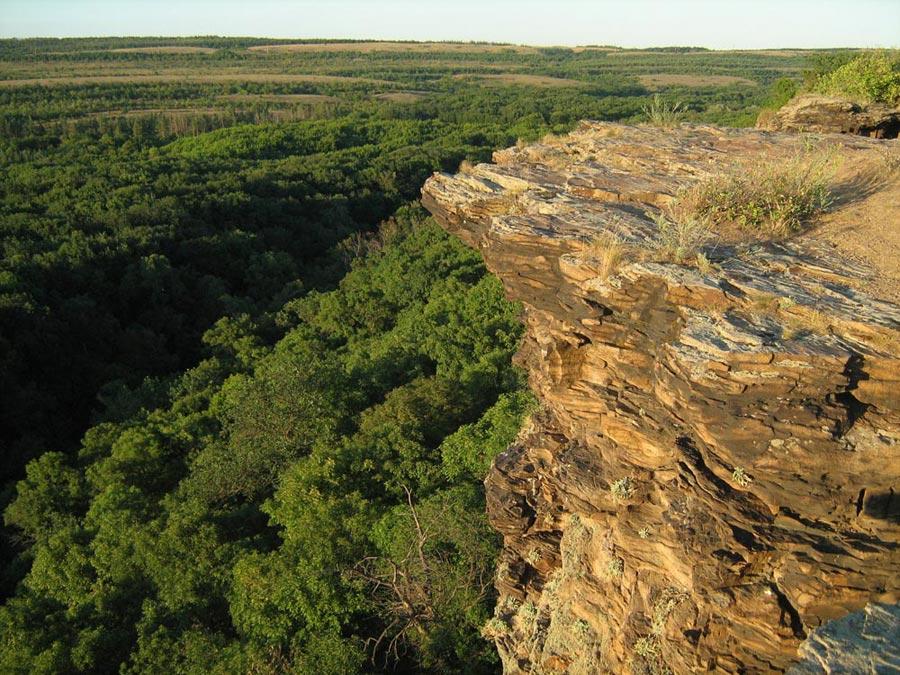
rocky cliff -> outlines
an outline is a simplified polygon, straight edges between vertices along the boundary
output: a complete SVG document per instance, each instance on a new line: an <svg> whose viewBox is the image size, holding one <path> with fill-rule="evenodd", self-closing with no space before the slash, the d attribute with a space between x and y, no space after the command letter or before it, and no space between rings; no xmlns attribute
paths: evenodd
<svg viewBox="0 0 900 675"><path fill-rule="evenodd" d="M500 596L496 617L485 630L495 639L507 673L674 672L769 672L786 670L797 659L799 645L817 626L873 603L897 603L900 590L900 460L900 308L865 291L875 271L814 238L708 245L701 265L653 259L660 233L652 217L680 188L736 163L790 156L812 142L838 143L851 162L883 152L885 141L846 137L803 138L793 135L696 127L671 130L585 122L574 134L495 153L494 162L432 177L423 190L423 202L444 227L481 251L488 266L503 282L510 297L523 303L527 335L518 356L541 403L514 445L497 458L486 482L490 520L504 539L497 580ZM607 232L625 247L652 252L610 270L603 250ZM897 179L870 180L865 191L897 190ZM835 205L839 210L854 200L852 190Z"/></svg>

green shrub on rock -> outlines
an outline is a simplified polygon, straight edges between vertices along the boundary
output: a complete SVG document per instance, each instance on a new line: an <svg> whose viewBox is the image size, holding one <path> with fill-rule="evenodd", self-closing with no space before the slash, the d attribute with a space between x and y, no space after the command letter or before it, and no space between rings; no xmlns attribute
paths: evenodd
<svg viewBox="0 0 900 675"><path fill-rule="evenodd" d="M848 98L865 103L875 102L893 104L900 103L900 52L872 52L864 54L841 66L832 72L822 75L815 84L815 90L820 93Z"/></svg>

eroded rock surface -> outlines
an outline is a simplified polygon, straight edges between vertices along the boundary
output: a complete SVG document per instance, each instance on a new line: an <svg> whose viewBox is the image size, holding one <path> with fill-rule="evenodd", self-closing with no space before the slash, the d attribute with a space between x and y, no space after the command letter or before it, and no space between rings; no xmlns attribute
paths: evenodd
<svg viewBox="0 0 900 675"><path fill-rule="evenodd" d="M812 94L803 94L794 98L772 115L760 121L759 126L769 130L826 133L846 133L881 138L896 138L900 132L900 109L883 104L872 104L864 106L838 98Z"/></svg>
<svg viewBox="0 0 900 675"><path fill-rule="evenodd" d="M793 135L699 127L666 130L586 122L569 136L495 153L494 164L482 164L455 176L435 174L423 189L423 201L445 228L481 250L489 268L502 280L510 297L524 303L527 332L519 357L542 404L514 445L497 458L486 482L489 516L504 540L497 581L500 597L496 619L489 624L508 673L779 672L798 660L798 647L817 626L873 603L898 602L900 562L900 307L855 290L872 270L845 261L814 239L708 248L704 269L644 257L603 278L598 236L608 231L630 246L652 251L658 231L648 212L668 202L678 189L735 162L792 155L810 141ZM826 139L855 157L880 151L879 140L843 136Z"/></svg>
<svg viewBox="0 0 900 675"><path fill-rule="evenodd" d="M850 674L863 673L887 674L900 672L900 605L869 604L864 609L834 620L814 630L800 648L801 660L789 670L789 675L818 675L822 673Z"/></svg>

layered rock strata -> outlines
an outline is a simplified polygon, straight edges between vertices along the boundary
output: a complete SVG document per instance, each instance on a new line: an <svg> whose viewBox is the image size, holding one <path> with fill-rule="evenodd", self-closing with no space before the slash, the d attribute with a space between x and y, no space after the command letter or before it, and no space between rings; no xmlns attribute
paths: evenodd
<svg viewBox="0 0 900 675"><path fill-rule="evenodd" d="M471 167L457 175L435 174L423 189L423 202L445 228L479 250L512 299L523 302L527 334L518 357L541 404L514 445L496 459L486 483L489 517L504 539L496 583L500 594L496 617L485 629L496 641L507 673L784 672L798 657L798 647L817 626L873 603L897 603L900 579L900 308L856 290L872 271L841 259L814 239L708 246L699 265L668 262L656 253L661 235L652 215L683 187L739 162L792 156L811 143L809 138L755 131L696 127L668 130L586 122L573 134L495 153L494 163ZM882 151L879 140L835 136L814 142L842 143L842 152L856 157ZM645 253L609 271L608 242Z"/></svg>
<svg viewBox="0 0 900 675"><path fill-rule="evenodd" d="M875 104L863 105L838 98L812 94L803 94L794 98L773 114L762 117L757 124L761 128L776 131L787 131L854 134L879 138L896 138L900 132L900 109L883 104Z"/></svg>

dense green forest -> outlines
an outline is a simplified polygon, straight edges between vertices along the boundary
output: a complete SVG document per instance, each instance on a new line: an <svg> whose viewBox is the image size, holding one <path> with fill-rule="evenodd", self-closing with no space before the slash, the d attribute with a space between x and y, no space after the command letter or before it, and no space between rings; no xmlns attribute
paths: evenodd
<svg viewBox="0 0 900 675"><path fill-rule="evenodd" d="M453 170L464 160L487 160L494 149L568 129L581 118L638 121L653 91L684 105L687 119L745 126L799 81L809 54L690 50L536 49L499 45L377 50L366 44L320 43L297 49L269 39L0 40L0 439L4 518L0 667L2 672L496 672L497 656L478 631L493 610L492 574L498 539L486 525L482 483L491 459L513 439L532 403L511 360L521 334L518 313L475 254L440 231L415 202L422 183L434 170Z"/></svg>

